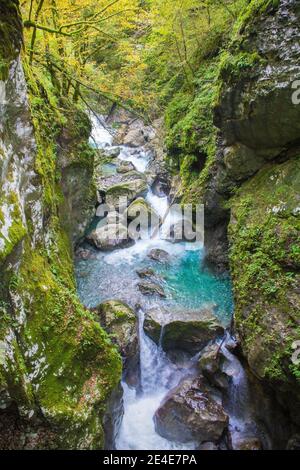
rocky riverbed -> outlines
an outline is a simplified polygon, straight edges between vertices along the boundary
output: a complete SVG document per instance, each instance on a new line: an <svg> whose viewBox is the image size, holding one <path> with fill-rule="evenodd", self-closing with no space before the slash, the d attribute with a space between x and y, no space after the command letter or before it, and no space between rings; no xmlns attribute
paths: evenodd
<svg viewBox="0 0 300 470"><path fill-rule="evenodd" d="M160 153L157 149L157 134L154 128L145 127L141 121L129 119L115 131L100 118L94 117L93 141L99 152L96 176L98 206L95 219L77 253L76 267L79 293L83 303L97 314L101 324L111 336L123 358L123 416L120 410L113 432L114 440L109 445L118 449L210 449L245 448L258 449L269 445L264 429L257 425L254 414L250 410L250 395L243 395L243 408L249 414L239 417L240 396L248 387L248 380L240 361L230 351L238 349L229 332L233 310L230 278L225 274L218 276L205 269L203 263L203 244L161 239L161 233L171 221L166 215L169 209L171 184ZM156 236L135 240L128 235L112 237L116 223L121 222L123 231L127 231L128 216L135 213L134 209L156 217L156 223L161 223L163 229ZM105 214L101 212L101 203L108 203L112 210ZM125 205L120 204L119 197L124 195L128 198Z"/></svg>

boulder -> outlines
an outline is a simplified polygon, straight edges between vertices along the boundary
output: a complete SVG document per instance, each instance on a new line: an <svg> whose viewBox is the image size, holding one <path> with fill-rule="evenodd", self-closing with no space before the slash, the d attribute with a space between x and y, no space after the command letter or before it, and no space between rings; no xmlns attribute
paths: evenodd
<svg viewBox="0 0 300 470"><path fill-rule="evenodd" d="M136 272L141 279L145 279L153 277L155 277L155 271L149 268L145 268L143 269L137 270Z"/></svg>
<svg viewBox="0 0 300 470"><path fill-rule="evenodd" d="M153 260L162 263L167 263L170 261L170 257L169 253L161 249L153 249L148 253L148 257Z"/></svg>
<svg viewBox="0 0 300 470"><path fill-rule="evenodd" d="M223 369L223 365L227 360L222 351L218 343L213 343L205 347L201 354L200 358L198 362L198 367L201 374L206 377L210 384L222 390L228 389L229 383L229 378L226 374Z"/></svg>
<svg viewBox="0 0 300 470"><path fill-rule="evenodd" d="M128 181L112 186L106 190L106 203L110 206L118 208L121 206L123 207L123 202L120 202L120 198L127 198L127 202L126 206L135 199L141 196L145 196L148 188L147 183L143 178L139 178Z"/></svg>
<svg viewBox="0 0 300 470"><path fill-rule="evenodd" d="M211 309L208 308L196 311L171 312L158 308L154 308L146 312L144 326L145 331L156 344L161 337L161 345L165 351L170 351L176 349L184 351L191 354L195 354L205 347L211 341L224 334L224 328L220 323L213 313ZM163 327L163 335L161 331Z"/></svg>
<svg viewBox="0 0 300 470"><path fill-rule="evenodd" d="M229 419L223 408L213 397L208 389L204 379L201 377L197 378L189 377L183 380L179 385L168 394L155 414L154 418L156 431L163 437L170 440L184 443L192 441L196 442L200 444L207 441L215 443L221 438L228 425Z"/></svg>
<svg viewBox="0 0 300 470"><path fill-rule="evenodd" d="M108 150L105 150L105 153L109 156L113 158L117 158L120 155L121 149L120 147L113 147Z"/></svg>
<svg viewBox="0 0 300 470"><path fill-rule="evenodd" d="M87 240L93 244L97 249L105 251L109 251L118 248L122 248L127 246L133 243L131 238L129 236L127 228L121 224L106 224L95 229L87 236Z"/></svg>
<svg viewBox="0 0 300 470"><path fill-rule="evenodd" d="M135 128L137 129L133 129L129 130L128 134L124 137L124 145L126 145L130 147L139 147L144 146L147 142L145 134L143 128Z"/></svg>
<svg viewBox="0 0 300 470"><path fill-rule="evenodd" d="M101 325L111 336L112 340L117 346L124 360L126 367L131 362L137 358L139 352L138 341L138 323L136 314L129 306L122 302L117 300L111 300L103 303L94 309L99 315Z"/></svg>
<svg viewBox="0 0 300 470"><path fill-rule="evenodd" d="M154 282L144 280L146 281L139 282L138 287L140 291L143 295L157 295L160 297L164 298L167 296L166 295L163 288L158 284Z"/></svg>

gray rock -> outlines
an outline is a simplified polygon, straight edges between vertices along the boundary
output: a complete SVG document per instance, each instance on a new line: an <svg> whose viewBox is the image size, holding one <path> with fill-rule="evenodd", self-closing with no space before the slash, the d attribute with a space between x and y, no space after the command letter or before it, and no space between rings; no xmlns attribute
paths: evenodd
<svg viewBox="0 0 300 470"><path fill-rule="evenodd" d="M160 308L154 308L145 313L144 329L146 333L157 345L160 338L161 340L161 345L165 351L180 350L193 354L197 353L207 345L213 339L224 334L224 328L220 323L213 313L212 309L204 309L196 311L181 311L173 312Z"/></svg>
<svg viewBox="0 0 300 470"><path fill-rule="evenodd" d="M140 178L135 179L117 184L111 187L106 190L106 203L110 206L116 207L116 208L120 207L120 198L127 198L128 204L138 197L145 196L148 188L147 183L144 179Z"/></svg>
<svg viewBox="0 0 300 470"><path fill-rule="evenodd" d="M154 282L150 281L143 281L138 284L138 287L140 291L143 295L157 295L160 297L164 298L167 296L166 295L163 288L158 284Z"/></svg>
<svg viewBox="0 0 300 470"><path fill-rule="evenodd" d="M97 249L105 251L110 251L116 248L122 248L127 246L133 243L129 235L126 227L120 224L106 224L94 230L87 236L87 240L93 244Z"/></svg>
<svg viewBox="0 0 300 470"><path fill-rule="evenodd" d="M136 271L138 275L141 279L145 279L153 277L155 277L155 271L149 268L145 268Z"/></svg>
<svg viewBox="0 0 300 470"><path fill-rule="evenodd" d="M217 442L221 437L228 425L229 419L222 406L216 402L209 392L203 378L196 378L190 377L185 379L174 389L169 393L155 414L154 418L156 431L164 438L175 441L185 443L190 441L194 441L200 443L208 441L213 442Z"/></svg>
<svg viewBox="0 0 300 470"><path fill-rule="evenodd" d="M134 165L130 162L124 161L122 161L117 168L117 172L123 174L125 174L131 171L134 171L135 169Z"/></svg>
<svg viewBox="0 0 300 470"><path fill-rule="evenodd" d="M155 261L157 261L161 263L168 263L170 260L170 255L166 251L159 249L153 249L148 253L148 257Z"/></svg>
<svg viewBox="0 0 300 470"><path fill-rule="evenodd" d="M198 366L200 373L206 377L210 384L222 390L227 390L229 385L229 378L226 374L223 369L223 365L227 360L223 354L222 351L217 343L215 343L205 347L205 348L202 352L198 362Z"/></svg>

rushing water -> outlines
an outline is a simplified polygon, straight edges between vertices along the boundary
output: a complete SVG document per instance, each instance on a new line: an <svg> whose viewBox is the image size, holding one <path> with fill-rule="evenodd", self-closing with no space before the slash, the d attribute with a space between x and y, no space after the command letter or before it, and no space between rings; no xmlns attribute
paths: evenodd
<svg viewBox="0 0 300 470"><path fill-rule="evenodd" d="M148 307L163 305L174 310L181 311L201 308L205 306L213 306L215 313L226 326L230 323L233 308L230 281L228 277L219 277L201 268L201 260L203 256L203 247L198 244L179 243L175 244L162 240L158 236L154 239L140 240L133 246L107 253L95 251L91 260L78 260L76 267L79 295L86 306L93 307L106 300L116 299L126 302L139 311L140 367L141 383L137 390L130 388L124 383L124 416L116 444L117 448L122 450L131 449L157 450L168 449L193 449L196 445L192 442L184 445L166 440L157 434L154 427L153 417L162 400L169 390L178 384L182 377L190 372L194 365L192 360L181 367L172 363L161 349L146 336L143 329L144 313ZM153 269L167 296L165 300L154 299L142 295L136 286L140 280L136 271L146 267ZM138 172L146 172L151 157L143 148L135 149L122 147L118 159L132 162ZM93 118L94 127L92 141L98 148L105 148L109 152L112 148L112 133L103 127L100 121ZM149 189L146 200L162 218L168 209L168 196L158 197ZM171 262L165 265L154 262L146 256L152 248L162 248L170 254ZM110 164L102 170L109 176L115 172L114 165ZM171 223L167 217L164 224Z"/></svg>

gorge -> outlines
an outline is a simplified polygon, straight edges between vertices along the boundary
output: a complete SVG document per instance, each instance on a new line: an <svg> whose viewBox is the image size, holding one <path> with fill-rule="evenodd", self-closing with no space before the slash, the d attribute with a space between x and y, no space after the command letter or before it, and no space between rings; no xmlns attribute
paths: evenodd
<svg viewBox="0 0 300 470"><path fill-rule="evenodd" d="M102 54L90 67L94 66L95 80L81 85L91 69L77 76L77 65L65 63L66 73L51 50L62 56L71 48L60 43L59 18L48 20L48 31L36 27L48 16L37 17L33 28L39 39L39 46L27 36L32 20L25 21L27 10L18 0L0 1L0 178L0 449L221 450L300 449L300 412L299 361L293 359L294 345L300 338L299 279L300 179L300 105L293 102L294 83L300 78L300 6L298 0L257 0L206 4L199 10L191 0L178 16L180 38L196 27L194 15L199 20L212 10L215 17L208 20L208 30L197 44L194 55L180 59L178 74L166 78L166 57L156 71L161 46L147 36L151 15L164 11L161 2L146 2L147 18L125 22L124 32L133 27L133 52L128 43L121 45L134 62L123 81L113 73L123 49L107 61L103 74L112 77L98 96L97 88L103 77L95 74L104 67ZM204 206L204 244L161 239L161 233L171 228L173 234L181 220L172 218L171 202ZM145 211L158 219L162 230L137 241L110 236L112 228L125 215ZM108 92L109 86L120 93L132 90L137 100L115 98ZM114 207L108 214L100 211L102 201ZM134 54L143 54L146 49L147 60L141 65ZM116 198L127 195L127 206L121 207ZM149 96L150 103L138 101L139 94ZM47 2L31 2L36 8L49 6ZM49 3L53 11L60 2ZM101 2L104 12L110 2ZM154 37L160 36L152 23Z"/></svg>

